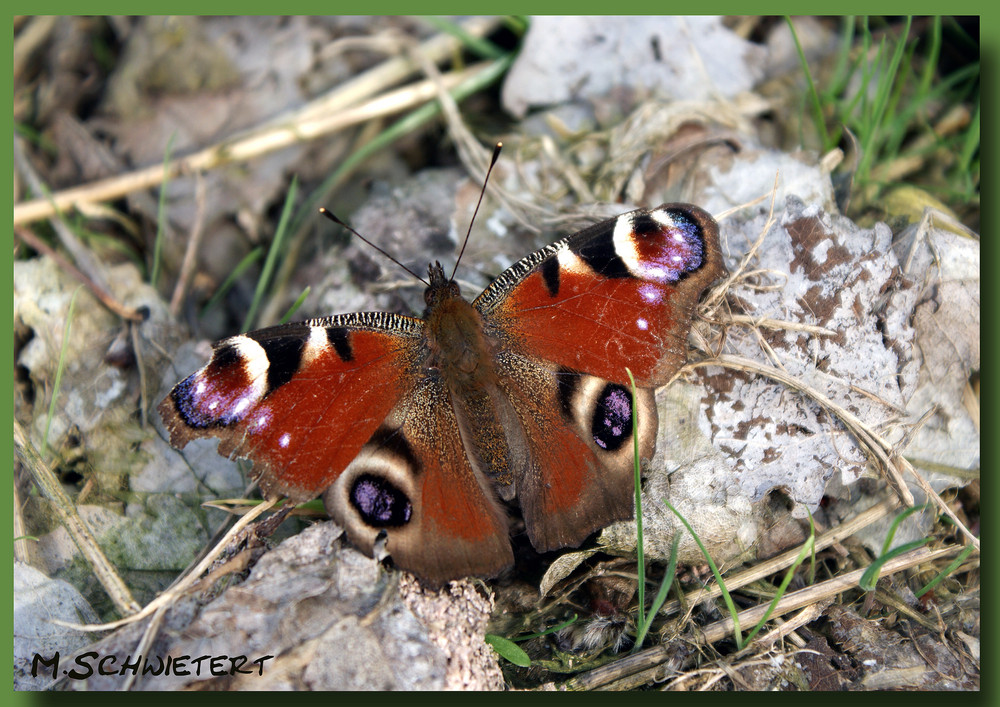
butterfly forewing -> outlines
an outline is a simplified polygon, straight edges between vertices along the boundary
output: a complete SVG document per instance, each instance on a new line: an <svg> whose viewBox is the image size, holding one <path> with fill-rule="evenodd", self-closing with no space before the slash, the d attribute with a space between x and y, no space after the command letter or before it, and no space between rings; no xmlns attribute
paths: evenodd
<svg viewBox="0 0 1000 707"><path fill-rule="evenodd" d="M218 437L220 454L254 460L253 472L268 495L284 494L297 501L311 500L334 481L414 382L414 371L420 367L422 321L383 313L359 313L270 328L227 339L216 344L211 362L176 386L159 407L174 446L183 447L193 438Z"/></svg>
<svg viewBox="0 0 1000 707"><path fill-rule="evenodd" d="M692 205L666 204L655 209L633 211L587 229L528 256L500 276L473 304L484 314L485 327L508 344L538 358L613 381L626 382L625 366L631 369L640 388L664 384L686 359L686 340L693 311L703 290L723 273L717 226L708 213Z"/></svg>

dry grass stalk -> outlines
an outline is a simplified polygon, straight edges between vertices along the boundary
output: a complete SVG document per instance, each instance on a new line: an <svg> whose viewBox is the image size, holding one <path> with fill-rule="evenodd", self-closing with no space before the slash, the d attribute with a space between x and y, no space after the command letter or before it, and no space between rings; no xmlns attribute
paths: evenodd
<svg viewBox="0 0 1000 707"><path fill-rule="evenodd" d="M197 262L197 253L204 233L206 205L207 204L205 181L200 173L197 173L195 183L195 195L196 211L177 282L170 301L169 310L172 317L177 318L181 310L186 292L194 273Z"/></svg>
<svg viewBox="0 0 1000 707"><path fill-rule="evenodd" d="M671 644L663 643L573 677L558 687L569 690L592 690L611 684L624 685L627 677L642 673L643 682L627 681L635 687L656 676L660 678L681 669L683 661L678 659ZM863 568L792 593L786 594L772 611L772 618L797 610L803 610L788 623L791 631L816 618L840 593L855 588L867 568ZM951 545L934 550L919 548L886 562L881 571L883 576L942 559L961 552L962 545ZM730 617L701 629L694 627L697 644L708 645L731 636L733 631L733 621ZM769 609L769 605L763 604L739 613L740 626L754 626ZM780 633L772 632L757 638L746 650L767 645L781 637ZM718 664L713 670L719 670L718 680L727 675L727 668ZM683 675L685 680L695 677L699 670Z"/></svg>
<svg viewBox="0 0 1000 707"><path fill-rule="evenodd" d="M17 227L13 230L17 238L34 250L50 257L65 271L78 280L109 310L118 316L128 321L140 322L145 319L141 313L120 303L102 286L67 260L62 254L48 246L45 242L35 236L29 228Z"/></svg>
<svg viewBox="0 0 1000 707"><path fill-rule="evenodd" d="M888 515L899 506L893 499L879 503L864 511L853 518L817 536L815 540L815 552L819 551L842 541ZM797 546L778 555L760 562L754 566L726 577L726 588L732 591L775 574L790 567L797 559L802 547ZM722 589L717 585L685 593L684 603L691 606L720 597ZM660 612L669 615L681 610L680 600L673 599L666 602Z"/></svg>
<svg viewBox="0 0 1000 707"><path fill-rule="evenodd" d="M40 456L26 435L16 418L13 423L13 436L16 455L32 477L38 487L49 501L59 520L67 530L89 564L93 573L101 584L119 612L133 615L140 607L126 585L99 546L90 529L79 515L72 501L63 490L61 484L47 464Z"/></svg>
<svg viewBox="0 0 1000 707"><path fill-rule="evenodd" d="M80 204L113 200L130 193L157 186L167 179L204 170L211 170L230 163L247 161L273 151L321 137L354 125L413 108L434 98L436 89L432 82L424 81L405 88L394 90L359 106L330 115L306 119L301 122L270 126L264 132L256 132L215 145L170 162L166 166L156 165L56 193L49 199L38 199L16 205L14 211L14 225L50 217ZM446 86L451 88L469 79L488 66L491 62L483 62L462 71L447 73L443 79Z"/></svg>
<svg viewBox="0 0 1000 707"><path fill-rule="evenodd" d="M241 517L208 554L192 569L156 598L136 613L119 620L103 624L74 624L59 622L59 624L80 631L101 631L112 630L145 618L153 614L162 608L168 607L183 596L187 590L195 584L201 576L221 554L232 540L238 536L250 523L274 506L278 499L263 502Z"/></svg>
<svg viewBox="0 0 1000 707"><path fill-rule="evenodd" d="M857 587L859 581L868 568L864 567L845 574L784 595L773 609L772 616L779 616L836 596L840 593ZM957 554L965 548L961 545L953 544L933 550L921 547L885 562L879 576L884 576ZM733 634L733 617L728 617L715 623L700 629L696 627L695 631L700 643L711 644ZM769 605L762 604L738 613L740 626L755 626L769 609Z"/></svg>

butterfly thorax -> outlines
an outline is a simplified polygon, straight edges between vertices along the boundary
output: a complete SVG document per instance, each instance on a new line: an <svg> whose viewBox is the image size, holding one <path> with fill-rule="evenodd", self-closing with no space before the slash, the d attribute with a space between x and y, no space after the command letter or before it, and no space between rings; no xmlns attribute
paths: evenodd
<svg viewBox="0 0 1000 707"><path fill-rule="evenodd" d="M430 269L431 283L424 294L427 307L424 315L428 347L431 353L429 366L438 370L451 390L460 394L464 389L479 386L492 380L492 366L491 361L493 348L485 337L481 315L470 303L461 296L457 283L446 278L440 265L436 262Z"/></svg>

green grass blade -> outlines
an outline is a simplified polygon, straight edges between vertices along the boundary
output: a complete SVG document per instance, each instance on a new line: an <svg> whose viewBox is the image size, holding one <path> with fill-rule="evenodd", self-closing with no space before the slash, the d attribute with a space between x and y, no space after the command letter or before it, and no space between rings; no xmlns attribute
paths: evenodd
<svg viewBox="0 0 1000 707"><path fill-rule="evenodd" d="M638 441L638 410L635 404L637 390L631 369L625 368L630 381L633 405L632 426L634 473L634 486L636 529L637 566L637 596L638 608L636 621L637 625L637 635L645 636L647 629L645 621L645 563L643 543L643 534L641 492L641 474Z"/></svg>
<svg viewBox="0 0 1000 707"><path fill-rule="evenodd" d="M967 192L970 196L975 189L972 175L974 171L978 177L978 163L975 159L975 155L979 152L980 144L980 106L978 101L969 127L966 131L962 146L959 152L959 158L956 167L956 174L962 175L967 185Z"/></svg>
<svg viewBox="0 0 1000 707"><path fill-rule="evenodd" d="M503 25L519 37L522 37L527 31L530 25L530 16L522 15L506 15L503 20Z"/></svg>
<svg viewBox="0 0 1000 707"><path fill-rule="evenodd" d="M943 570L939 573L929 582L914 595L919 598L929 591L958 568L968 557L975 550L975 546L970 544Z"/></svg>
<svg viewBox="0 0 1000 707"><path fill-rule="evenodd" d="M851 60L851 51L854 40L856 20L854 16L843 17L840 48L837 53L835 64L826 88L822 93L823 103L835 103L839 95L843 93L853 72L855 67Z"/></svg>
<svg viewBox="0 0 1000 707"><path fill-rule="evenodd" d="M676 567L680 538L680 534L675 534L673 540L667 569L659 588L644 622L642 630L638 630L633 648L633 652L640 650L653 620L665 602L676 573Z"/></svg>
<svg viewBox="0 0 1000 707"><path fill-rule="evenodd" d="M290 185L276 231L255 290L251 305L243 324L243 331L248 331L255 320L259 308L269 285L271 276L282 248L285 235L288 229L288 224L298 187L297 177L294 177Z"/></svg>
<svg viewBox="0 0 1000 707"><path fill-rule="evenodd" d="M924 538L901 545L882 555L875 559L871 565L865 571L859 581L859 587L865 591L871 591L875 589L882 566L888 561L898 556L929 543L932 538Z"/></svg>
<svg viewBox="0 0 1000 707"><path fill-rule="evenodd" d="M571 618L559 624L546 629L540 632L519 636L509 640L519 642L536 638L560 631L561 630L570 626L578 620L578 615L574 614Z"/></svg>
<svg viewBox="0 0 1000 707"><path fill-rule="evenodd" d="M790 17L786 15L785 20L789 27L796 49L801 67L808 85L808 95L816 127L820 134L822 147L824 152L831 148L829 135L827 131L821 101L811 74L806 57L793 24Z"/></svg>
<svg viewBox="0 0 1000 707"><path fill-rule="evenodd" d="M809 517L810 527L810 533L806 541L803 545L796 559L788 569L765 613L759 621L747 634L745 642L749 644L769 619L792 579L797 569L808 556L814 556L815 548L815 527L811 513Z"/></svg>
<svg viewBox="0 0 1000 707"><path fill-rule="evenodd" d="M65 358L70 338L71 326L74 314L76 299L84 285L80 285L73 292L67 311L66 319L57 367L42 441L40 455L43 459L47 452L50 429L61 384L62 377L65 366Z"/></svg>
<svg viewBox="0 0 1000 707"><path fill-rule="evenodd" d="M307 286L302 293L293 304L281 319L278 324L284 324L288 322L294 314L301 306L311 292L311 286Z"/></svg>
<svg viewBox="0 0 1000 707"><path fill-rule="evenodd" d="M40 132L34 127L19 122L15 122L14 127L15 134L19 135L34 145L39 149L52 157L58 156L59 149L55 142L45 134Z"/></svg>
<svg viewBox="0 0 1000 707"><path fill-rule="evenodd" d="M435 28L456 38L468 49L482 58L491 59L499 59L506 53L495 44L484 38L477 37L471 34L459 25L443 17L431 16L423 16L423 20Z"/></svg>
<svg viewBox="0 0 1000 707"><path fill-rule="evenodd" d="M240 260L235 268L231 271L222 284L216 291L206 304L202 308L200 314L202 317L208 311L217 305L225 295L232 287L240 276L252 265L263 256L264 251L262 247L257 246Z"/></svg>
<svg viewBox="0 0 1000 707"><path fill-rule="evenodd" d="M442 111L438 101L432 101L412 111L348 156L340 165L320 186L315 189L305 201L294 222L293 232L297 232L306 219L314 217L320 204L335 187L363 161L402 137L413 132L426 124ZM513 62L514 54L508 54L466 81L459 84L449 92L456 101L460 101L490 85L501 77Z"/></svg>
<svg viewBox="0 0 1000 707"><path fill-rule="evenodd" d="M891 547L896 533L902 521L911 515L919 511L925 510L931 507L930 503L918 506L908 508L897 514L891 524L885 540L884 541L880 554L884 555Z"/></svg>
<svg viewBox="0 0 1000 707"><path fill-rule="evenodd" d="M898 71L905 51L907 47L907 40L912 22L912 17L907 16L905 27L893 50L892 55L886 67L877 84L876 94L868 122L869 126L867 148L862 156L859 172L868 174L875 159L878 155L875 148L884 128L885 120L897 82ZM879 54L880 64L883 57L886 44L883 39Z"/></svg>
<svg viewBox="0 0 1000 707"><path fill-rule="evenodd" d="M924 96L930 91L933 79L934 79L939 59L942 40L942 22L940 16L935 16L932 21L930 46L925 59L924 69L921 75L917 95Z"/></svg>
<svg viewBox="0 0 1000 707"><path fill-rule="evenodd" d="M704 545L684 516L677 511L666 499L662 499L664 504L674 513L686 528L698 545L710 568L719 586L720 591L734 624L734 638L738 649L742 649L744 644L740 629L738 613L732 598L725 585L720 572Z"/></svg>
<svg viewBox="0 0 1000 707"><path fill-rule="evenodd" d="M162 251L165 228L165 204L170 175L169 171L171 154L176 133L172 133L166 145L163 161L163 179L159 191L157 214L157 231L154 244L153 263L150 275L150 283L156 288L160 272Z"/></svg>

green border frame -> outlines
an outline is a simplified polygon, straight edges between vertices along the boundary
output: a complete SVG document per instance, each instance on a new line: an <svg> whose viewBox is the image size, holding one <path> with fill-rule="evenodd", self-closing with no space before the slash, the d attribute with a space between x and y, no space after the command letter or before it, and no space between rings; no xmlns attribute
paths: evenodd
<svg viewBox="0 0 1000 707"><path fill-rule="evenodd" d="M502 11L538 14L607 14L609 8L617 14L663 14L666 9L688 14L708 14L709 10L723 14L746 14L749 7L733 2L716 2L697 6L698 13L690 13L691 5L655 3L645 0L636 0L611 6L591 0L583 4L561 0L540 0L530 3L511 3ZM982 87L982 126L993 125L989 116L994 116L997 68L996 51L1000 44L999 11L983 2L962 2L948 8L953 15L980 15L982 74L991 80ZM15 3L15 8L26 12L14 14L136 14L136 3L107 2L93 8L63 1L42 3ZM465 14L470 4L442 1L414 4L390 0L363 6L366 10L378 14ZM180 2L163 8L173 13L192 14L243 14L253 9L259 14L278 14L273 4L240 5L241 13L233 13L233 4ZM822 14L814 4L804 8L802 3L770 2L757 5L758 14ZM12 304L13 232L11 228L6 248L0 249L0 257L8 275L0 280L0 292ZM986 610L982 632L983 653L995 656L998 611ZM903 14L938 14L942 8L940 4L922 3L918 9L911 3L891 2L875 9ZM14 371L12 305L3 309L2 316L7 325L0 327L0 332L7 342L1 356L10 363L5 370ZM851 1L825 5L826 14L865 14L873 9L870 4ZM303 14L326 14L333 8L330 3L297 2L279 9ZM24 705L61 698L51 693L15 693L8 682L12 704ZM13 382L11 376L0 376L0 387L4 401L3 417L13 421ZM8 560L1 569L3 593L12 595L13 543L7 543L5 549ZM992 424L989 414L983 414L983 459L993 458L996 435L987 433ZM992 697L991 704L996 702L996 680L991 671L985 671L982 682L982 695ZM12 53L9 49L4 55L6 95L12 96ZM981 233L994 233L995 215L989 207L983 207ZM13 460L13 440L3 435L0 439L1 458ZM984 323L986 348L992 350L995 320L990 316ZM11 170L4 172L2 188L13 206L13 179ZM995 588L996 566L988 563L983 569L984 585ZM0 527L12 528L12 505L8 502L0 504L3 520ZM991 279L983 284L983 298L995 304L996 294ZM996 156L996 145L986 131L982 141L982 150ZM989 523L987 527L990 548L995 552L998 523ZM0 626L12 629L12 600L3 613ZM0 640L5 658L0 664L12 665L12 645ZM988 240L984 251L988 265L996 264L996 254ZM993 385L988 379L983 382L983 399L988 400ZM996 501L996 487L988 482L983 490ZM864 693L863 700L884 700L883 695ZM13 115L7 114L8 134L13 136ZM988 165L982 182L993 188ZM924 695L909 693L904 699L924 699ZM8 143L9 164L13 164L12 143ZM604 699L597 695L588 695L584 700ZM828 699L840 701L841 695L831 694ZM996 311L988 305L984 309L989 315ZM356 4L342 9L356 10ZM997 203L985 198L984 204ZM995 163L982 159L986 165ZM708 699L720 699L717 694ZM938 699L933 694L926 699Z"/></svg>

